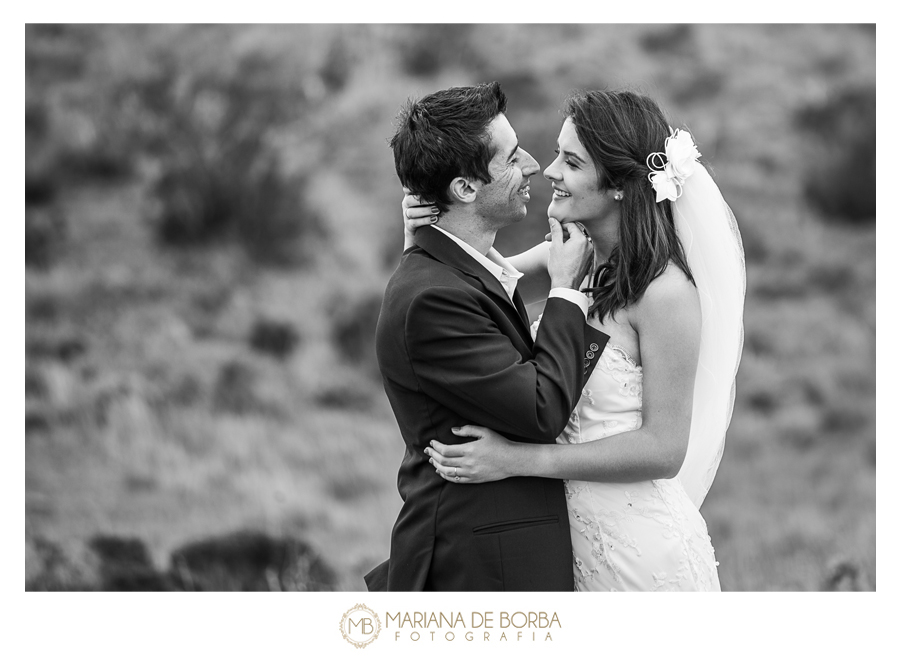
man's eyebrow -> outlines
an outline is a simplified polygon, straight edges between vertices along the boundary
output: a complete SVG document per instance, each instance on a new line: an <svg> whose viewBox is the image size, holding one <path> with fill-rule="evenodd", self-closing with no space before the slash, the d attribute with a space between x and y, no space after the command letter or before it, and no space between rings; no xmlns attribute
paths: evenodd
<svg viewBox="0 0 900 658"><path fill-rule="evenodd" d="M515 155L519 149L519 143L517 142L507 158L507 162L509 162Z"/></svg>

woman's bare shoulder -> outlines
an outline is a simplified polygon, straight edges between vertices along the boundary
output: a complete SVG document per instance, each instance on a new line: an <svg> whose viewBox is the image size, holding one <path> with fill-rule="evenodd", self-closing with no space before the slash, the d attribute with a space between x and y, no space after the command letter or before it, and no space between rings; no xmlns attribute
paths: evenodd
<svg viewBox="0 0 900 658"><path fill-rule="evenodd" d="M679 301L687 301L691 299L699 299L696 287L693 282L682 269L675 264L670 262L666 269L650 283L644 295L649 297L654 301L659 301L670 298Z"/></svg>
<svg viewBox="0 0 900 658"><path fill-rule="evenodd" d="M696 287L683 270L671 262L666 269L650 283L645 292L633 309L635 321L639 322L643 319L657 320L674 315L684 318L695 317L699 323L700 312L699 297Z"/></svg>

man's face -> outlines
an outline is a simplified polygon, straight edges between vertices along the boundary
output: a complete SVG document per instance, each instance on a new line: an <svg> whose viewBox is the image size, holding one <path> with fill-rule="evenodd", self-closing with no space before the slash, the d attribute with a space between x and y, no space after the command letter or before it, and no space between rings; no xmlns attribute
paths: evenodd
<svg viewBox="0 0 900 658"><path fill-rule="evenodd" d="M530 199L529 192L529 177L539 171L539 165L529 153L519 147L518 140L515 132L504 114L499 114L489 126L488 133L496 152L488 168L493 182L481 185L477 198L479 216L490 220L498 228L519 221L525 217L527 212L526 205Z"/></svg>

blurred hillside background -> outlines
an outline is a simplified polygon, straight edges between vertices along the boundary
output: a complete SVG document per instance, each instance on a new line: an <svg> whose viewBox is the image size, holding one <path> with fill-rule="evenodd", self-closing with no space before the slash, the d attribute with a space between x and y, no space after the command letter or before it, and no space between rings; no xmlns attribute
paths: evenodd
<svg viewBox="0 0 900 658"><path fill-rule="evenodd" d="M403 100L449 86L499 80L510 99L508 115L523 145L543 166L552 161L564 95L573 88L629 87L652 95L668 110L674 126L688 126L739 221L747 257L746 337L735 410L722 467L704 506L725 590L875 589L875 28L861 25L682 25L572 25L26 26L25 291L26 589L215 589L364 590L362 575L388 555L390 529L401 504L394 481L404 447L379 380L372 341L382 292L402 250L399 189L387 140ZM528 221L497 237L500 251L512 254L543 239L551 187L535 177Z"/></svg>

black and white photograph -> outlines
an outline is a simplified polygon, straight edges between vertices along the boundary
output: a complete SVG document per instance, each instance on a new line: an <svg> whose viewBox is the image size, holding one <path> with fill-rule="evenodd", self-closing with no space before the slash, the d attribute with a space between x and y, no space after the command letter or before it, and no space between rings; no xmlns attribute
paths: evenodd
<svg viewBox="0 0 900 658"><path fill-rule="evenodd" d="M410 633L380 592L565 593L566 605L613 605L596 592L824 593L876 592L876 41L876 23L570 23L25 23L25 285L24 590L39 598L54 592L294 592L309 606L342 592L365 613L353 632L335 617L335 646L408 643Z"/></svg>

